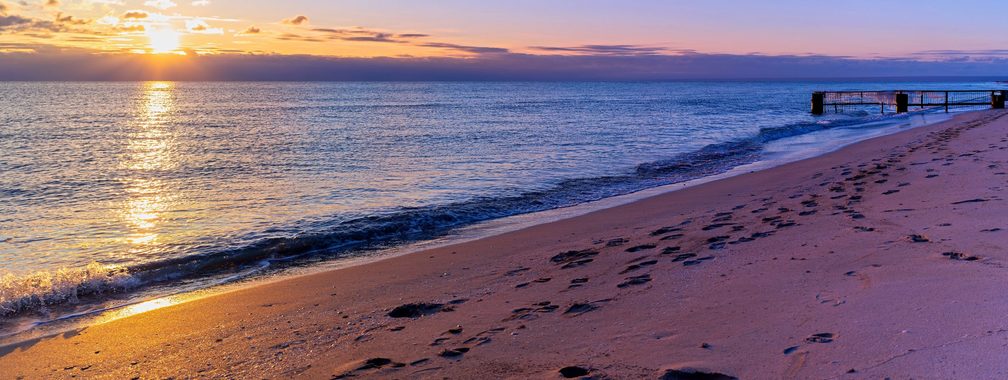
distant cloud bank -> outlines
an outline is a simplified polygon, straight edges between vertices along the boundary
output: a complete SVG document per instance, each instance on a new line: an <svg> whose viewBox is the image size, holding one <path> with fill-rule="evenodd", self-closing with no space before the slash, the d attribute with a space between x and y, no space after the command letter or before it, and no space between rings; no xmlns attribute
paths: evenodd
<svg viewBox="0 0 1008 380"><path fill-rule="evenodd" d="M982 59L965 59L971 52L934 51L925 53L929 56L941 55L950 58L941 60L918 60L911 58L867 59L824 56L785 56L710 54L682 51L671 54L646 47L593 45L570 47L537 47L541 51L585 54L565 55L516 53L499 48L445 44L439 47L477 53L476 57L462 58L445 57L435 58L391 57L387 58L343 58L301 55L269 55L225 54L196 56L116 54L100 54L85 50L41 49L13 44L0 44L0 49L23 50L23 52L0 53L0 80L321 80L344 81L635 81L718 79L807 79L929 76L933 77L982 76L1008 79L1008 59L997 52L985 51ZM370 38L413 38L422 36L382 36Z"/></svg>

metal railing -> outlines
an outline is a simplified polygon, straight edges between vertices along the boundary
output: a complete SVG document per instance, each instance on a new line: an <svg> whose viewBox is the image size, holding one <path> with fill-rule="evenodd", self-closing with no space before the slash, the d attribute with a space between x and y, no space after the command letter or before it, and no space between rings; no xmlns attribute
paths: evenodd
<svg viewBox="0 0 1008 380"><path fill-rule="evenodd" d="M1004 108L1005 100L1008 90L894 90L890 91L817 91L812 94L812 114L820 114L827 112L845 112L853 110L866 110L877 109L881 114L893 109L896 113L907 112L912 109L923 109L939 107L948 112L950 108L974 107L985 106L992 108Z"/></svg>

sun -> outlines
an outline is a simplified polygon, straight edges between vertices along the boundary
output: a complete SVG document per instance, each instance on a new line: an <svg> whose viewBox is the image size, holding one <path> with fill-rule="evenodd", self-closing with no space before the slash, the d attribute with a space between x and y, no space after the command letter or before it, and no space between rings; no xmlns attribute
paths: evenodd
<svg viewBox="0 0 1008 380"><path fill-rule="evenodd" d="M155 29L151 28L146 31L146 35L148 38L151 52L156 54L176 52L180 46L180 34L172 28L161 28Z"/></svg>

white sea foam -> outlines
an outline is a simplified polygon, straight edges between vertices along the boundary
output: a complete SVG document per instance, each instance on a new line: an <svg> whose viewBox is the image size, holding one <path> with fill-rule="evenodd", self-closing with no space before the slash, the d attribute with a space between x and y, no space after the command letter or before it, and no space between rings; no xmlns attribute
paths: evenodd
<svg viewBox="0 0 1008 380"><path fill-rule="evenodd" d="M0 277L0 315L9 315L48 306L69 303L77 303L80 297L97 294L119 292L135 287L139 282L123 267L105 265L95 262L80 268L63 268L53 271L40 271L24 275L6 274Z"/></svg>

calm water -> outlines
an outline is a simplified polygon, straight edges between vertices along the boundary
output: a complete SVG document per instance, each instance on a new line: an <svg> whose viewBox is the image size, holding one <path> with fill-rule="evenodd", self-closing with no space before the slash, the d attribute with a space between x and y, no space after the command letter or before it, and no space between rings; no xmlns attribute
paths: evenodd
<svg viewBox="0 0 1008 380"><path fill-rule="evenodd" d="M7 273L0 284L0 314L73 300L80 294L134 289L261 267L285 258L330 258L353 253L351 249L433 236L477 221L564 206L715 173L761 158L764 144L784 138L812 139L826 129L852 128L879 117L867 113L814 119L806 110L812 89L991 88L993 83L440 83L148 83L0 83L0 274Z"/></svg>

